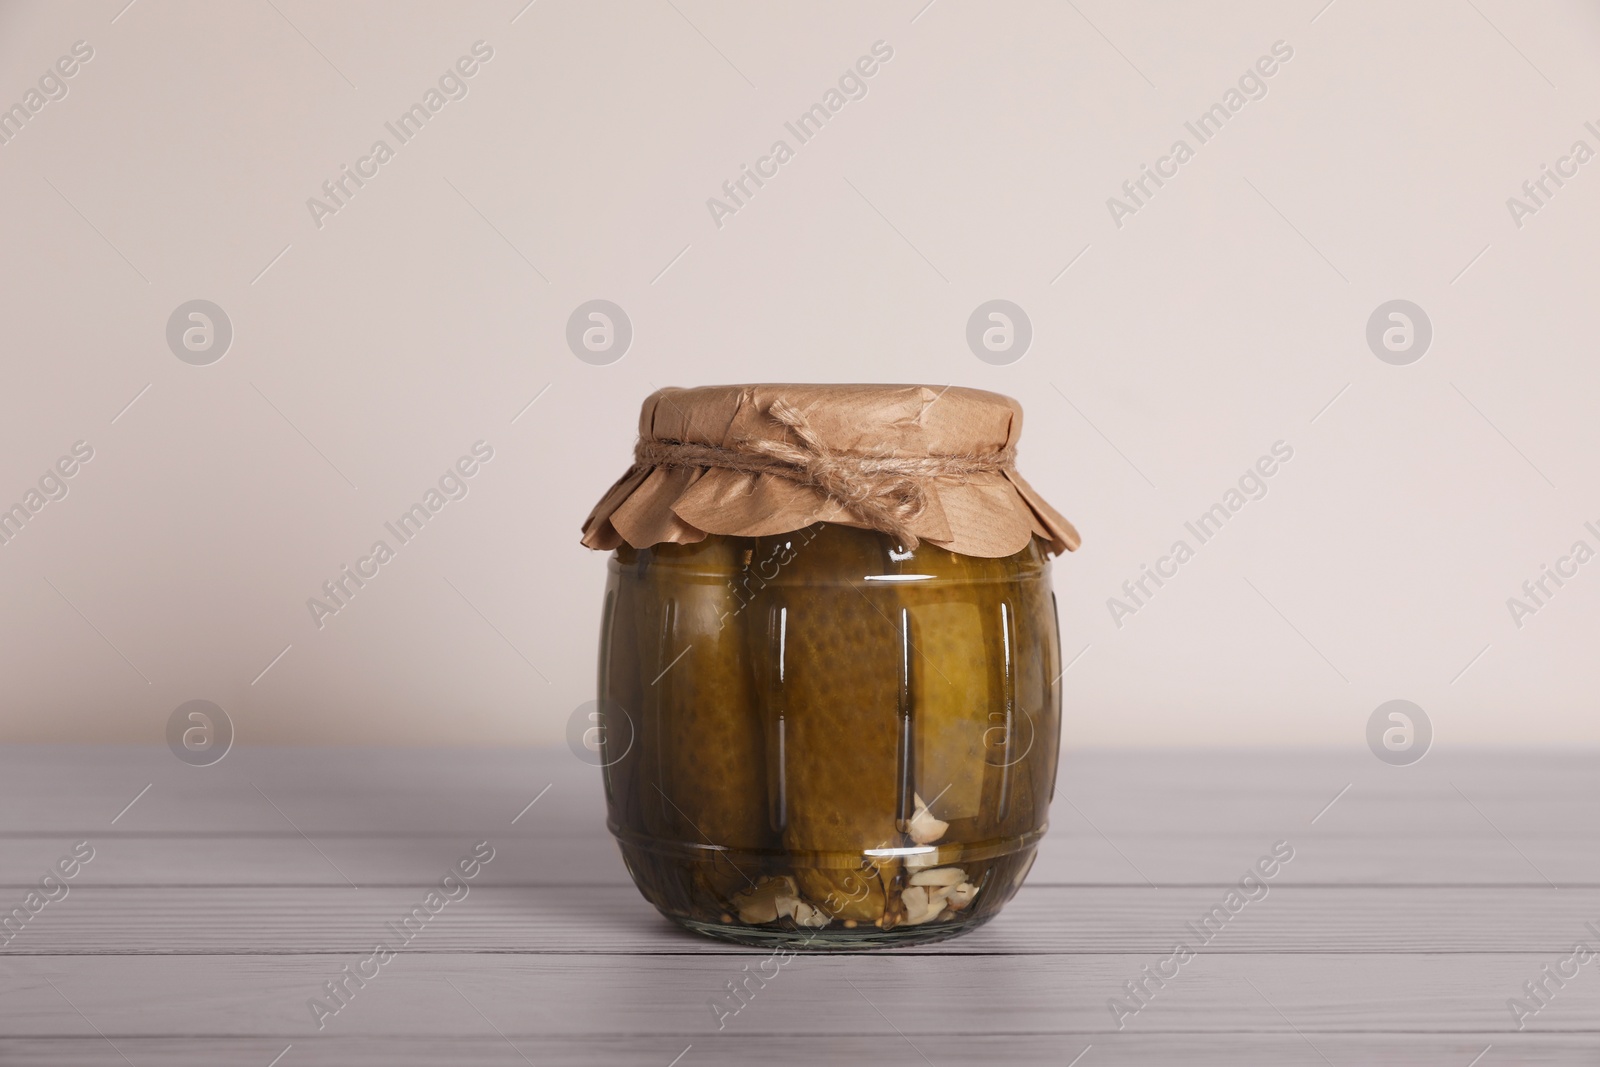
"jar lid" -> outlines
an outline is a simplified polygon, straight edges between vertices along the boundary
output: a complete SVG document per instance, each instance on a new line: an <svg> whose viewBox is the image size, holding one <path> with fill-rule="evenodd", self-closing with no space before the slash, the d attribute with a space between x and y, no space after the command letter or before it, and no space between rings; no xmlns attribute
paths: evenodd
<svg viewBox="0 0 1600 1067"><path fill-rule="evenodd" d="M1015 469L1016 444L1022 425L1021 405L1001 394L955 386L762 384L660 389L642 405L634 464L606 493L584 524L582 544L597 550L701 541L707 534L768 537L823 522L882 530L912 547L922 540L968 556L1001 557L1020 551L1036 535L1055 553L1076 549L1080 539L1073 526L1038 495Z"/></svg>

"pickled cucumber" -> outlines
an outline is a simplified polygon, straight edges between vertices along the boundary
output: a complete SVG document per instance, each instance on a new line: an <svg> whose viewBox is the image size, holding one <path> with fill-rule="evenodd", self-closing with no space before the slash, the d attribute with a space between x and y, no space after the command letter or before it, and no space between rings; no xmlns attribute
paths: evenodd
<svg viewBox="0 0 1600 1067"><path fill-rule="evenodd" d="M1030 864L1053 788L1059 737L1059 651L1046 558L1040 541L1005 559L967 557L925 543L909 553L887 535L850 527L820 525L767 538L708 537L698 544L619 550L613 566L602 691L626 706L635 727L633 750L607 771L611 818L630 871L646 897L666 914L701 931L755 943L886 944L903 937L935 938L987 919L1013 894Z"/></svg>
<svg viewBox="0 0 1600 1067"><path fill-rule="evenodd" d="M891 545L886 535L827 526L796 552L776 580L753 603L764 610L750 612L752 637L768 649L763 691L768 700L767 731L782 731L781 829L784 848L791 854L801 896L837 920L891 927L900 915L901 863L894 857L869 854L903 846L902 822L909 818L910 789L902 758L905 704L901 635L890 590L865 588L859 576L883 572ZM766 560L777 550L776 539L757 539L755 555Z"/></svg>
<svg viewBox="0 0 1600 1067"><path fill-rule="evenodd" d="M751 801L766 794L763 739L752 687L752 666L740 627L727 624L740 606L735 594L746 550L742 539L712 537L695 544L658 546L621 578L638 586L634 624L642 671L638 682L642 776L640 796L643 831L652 837L686 845L703 856L688 887L672 878L673 897L688 895L703 909L720 909L736 892L754 889L762 871L742 856L777 844L763 810Z"/></svg>

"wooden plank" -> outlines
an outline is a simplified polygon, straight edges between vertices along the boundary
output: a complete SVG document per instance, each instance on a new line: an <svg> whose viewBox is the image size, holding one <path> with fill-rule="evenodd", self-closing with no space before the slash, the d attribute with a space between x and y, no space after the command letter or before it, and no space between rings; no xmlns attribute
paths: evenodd
<svg viewBox="0 0 1600 1067"><path fill-rule="evenodd" d="M206 885L345 885L344 877L360 886L422 885L480 838L465 831L400 835L382 832L217 834L0 835L0 892L34 883L77 840L90 840L97 853L77 878L80 884L107 886ZM1279 874L1280 883L1304 885L1494 885L1547 887L1546 874L1560 887L1600 886L1600 842L1584 837L1522 838L1514 846L1487 828L1481 836L1417 836L1382 839L1326 831L1319 826L1292 837L1297 857ZM1111 845L1087 827L1057 824L1044 840L1028 885L1143 885L1227 884L1269 847L1271 838L1250 833L1123 834ZM485 885L630 885L610 834L595 824L532 823L526 818L509 832L489 834L499 853L481 877Z"/></svg>
<svg viewBox="0 0 1600 1067"><path fill-rule="evenodd" d="M516 852L487 878L526 884L623 884L626 878L606 833L597 773L564 751L419 753L405 750L241 750L209 769L184 766L163 749L12 745L0 749L0 879L13 887L30 881L73 840L108 841L84 876L95 884L342 884L399 884L450 861L459 840L539 841L540 852ZM1284 878L1300 884L1600 884L1600 787L1582 755L1437 754L1410 768L1386 768L1372 759L1322 754L1070 753L1063 766L1063 785L1033 878L1040 884L1215 883L1231 880L1275 839L1295 842L1301 854ZM352 869L341 875L323 856L344 855Z"/></svg>
<svg viewBox="0 0 1600 1067"><path fill-rule="evenodd" d="M1332 1064L1382 1064L1388 1067L1464 1067L1491 1046L1478 1067L1511 1063L1532 1067L1591 1063L1596 1043L1591 1036L1557 1034L1427 1035L1272 1034L985 1034L941 1034L934 1043L909 1035L934 1063L988 1063L1036 1067L1063 1067L1089 1047L1078 1067L1147 1067L1152 1064L1183 1064L1189 1067L1234 1067L1251 1062L1279 1067L1326 1067ZM529 1059L543 1067L629 1066L665 1067L688 1048L678 1067L747 1067L751 1064L829 1064L879 1062L887 1053L906 1063L922 1063L905 1039L874 1034L708 1034L689 1039L672 1036L599 1035L582 1039L548 1035L516 1044L494 1034L404 1038L320 1036L296 1039L278 1067L382 1067L410 1063L464 1067L526 1067ZM176 1067L212 1067L224 1063L264 1067L292 1042L266 1037L220 1038L116 1038L116 1050L98 1036L0 1039L0 1063L56 1067L127 1067L128 1062Z"/></svg>
<svg viewBox="0 0 1600 1067"><path fill-rule="evenodd" d="M6 955L357 952L366 950L423 899L423 888L284 887L114 889L80 886L59 902L47 905L3 950ZM1600 924L1600 889L1494 888L1306 888L1273 884L1268 894L1225 921L1212 916L1212 950L1232 953L1373 952L1406 953L1493 952L1568 953L1580 939L1600 948L1600 936L1586 930L1585 922ZM660 916L631 886L530 888L474 885L466 897L445 907L411 946L416 953L716 954L752 951L684 931ZM1224 898L1217 887L1058 887L1029 885L989 924L965 936L914 950L926 954L1077 954L1114 952L1169 953L1178 940L1200 947L1200 924Z"/></svg>
<svg viewBox="0 0 1600 1067"><path fill-rule="evenodd" d="M485 1036L495 1027L515 1039L620 1035L677 1035L686 1043L719 1031L740 1034L864 1034L892 1042L905 1032L937 1044L954 1035L977 1033L1084 1035L1119 1033L1108 1002L1151 961L1150 955L1014 956L932 956L902 953L802 957L766 968L776 975L731 1019L712 1010L746 966L759 967L759 957L424 954L401 952L326 1023L321 1033L344 1037ZM1268 956L1203 954L1190 962L1121 1032L1134 1034L1337 1033L1483 1034L1486 1042L1518 1031L1505 1003L1550 957L1536 954L1290 954ZM0 970L0 1038L92 1034L86 1019L108 1036L271 1036L293 1041L318 1035L317 1017L308 1005L355 955L9 957ZM1586 1033L1600 1041L1600 997L1592 978L1572 983L1527 1025L1535 1033Z"/></svg>
<svg viewBox="0 0 1600 1067"><path fill-rule="evenodd" d="M964 938L912 951L803 957L787 962L740 1012L720 1018L710 1004L767 955L683 933L656 916L630 885L605 830L597 772L565 752L241 749L213 768L186 767L161 748L0 747L0 911L77 839L97 849L66 899L51 904L0 952L0 1062L268 1062L293 1041L292 1063L668 1063L692 1043L688 1063L834 1061L867 1055L1065 1064L1091 1043L1093 1063L1469 1063L1492 1043L1496 1062L1567 1063L1600 1045L1600 1002L1591 978L1573 980L1519 1034L1506 1004L1600 920L1600 784L1586 753L1436 752L1414 768L1388 768L1364 752L1068 752L1050 832L1029 883L995 923ZM369 951L437 875L479 839L493 842L497 856L472 887L318 1030L306 1001ZM1119 1032L1108 1004L1222 898L1224 887L1279 838L1295 844L1296 860Z"/></svg>
<svg viewBox="0 0 1600 1067"><path fill-rule="evenodd" d="M598 772L560 748L517 751L241 748L210 768L186 767L162 747L0 745L0 833L68 836L114 832L246 833L390 831L488 835L505 826L547 785L552 788L533 810L550 823L592 831L601 810ZM1368 753L1198 752L1069 752L1064 756L1053 817L1059 828L1094 826L1118 844L1125 835L1233 832L1267 839L1294 835L1349 784L1350 790L1318 821L1319 828L1380 839L1446 835L1499 839L1494 824L1513 839L1600 838L1600 781L1586 752L1537 753L1439 752L1408 768L1384 767ZM110 820L148 785L151 789L113 826Z"/></svg>
<svg viewBox="0 0 1600 1067"><path fill-rule="evenodd" d="M240 748L209 768L183 765L165 747L125 746L0 745L0 832L76 836L130 832L228 833L339 832L382 830L485 833L505 828L546 785L551 791L517 825L539 813L573 803L591 832L598 811L599 771L584 765L564 749L533 749L524 751Z"/></svg>

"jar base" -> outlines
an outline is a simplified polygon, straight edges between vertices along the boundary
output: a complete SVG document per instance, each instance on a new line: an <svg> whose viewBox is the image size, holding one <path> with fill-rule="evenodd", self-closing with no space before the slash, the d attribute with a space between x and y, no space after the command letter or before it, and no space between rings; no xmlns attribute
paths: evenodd
<svg viewBox="0 0 1600 1067"><path fill-rule="evenodd" d="M899 927L886 931L873 926L846 928L836 924L822 929L785 929L768 926L750 926L739 923L708 923L680 916L666 915L675 923L693 932L721 940L752 947L771 949L786 949L803 952L849 952L899 948L931 944L962 935L986 924L993 915L985 914L948 922Z"/></svg>

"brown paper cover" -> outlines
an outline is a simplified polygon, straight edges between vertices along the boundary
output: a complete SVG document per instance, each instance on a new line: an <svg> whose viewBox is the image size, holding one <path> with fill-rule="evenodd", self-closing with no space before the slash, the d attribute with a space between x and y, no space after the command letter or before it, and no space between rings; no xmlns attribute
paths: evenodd
<svg viewBox="0 0 1600 1067"><path fill-rule="evenodd" d="M790 430L767 415L772 403L782 400L802 411L811 428L832 448L866 456L905 458L999 452L1016 445L1022 427L1022 408L1015 400L992 392L951 386L765 384L660 389L644 400L638 429L641 439L735 448L752 440L783 440ZM708 535L773 536L822 522L861 527L868 525L819 488L775 474L712 468L655 467L634 465L607 491L583 525L583 545L606 551L625 543L640 549L664 542L693 544ZM917 537L966 556L993 557L1012 555L1038 535L1053 553L1077 549L1080 539L1072 525L1039 496L1014 469L926 480L927 506L908 525Z"/></svg>

